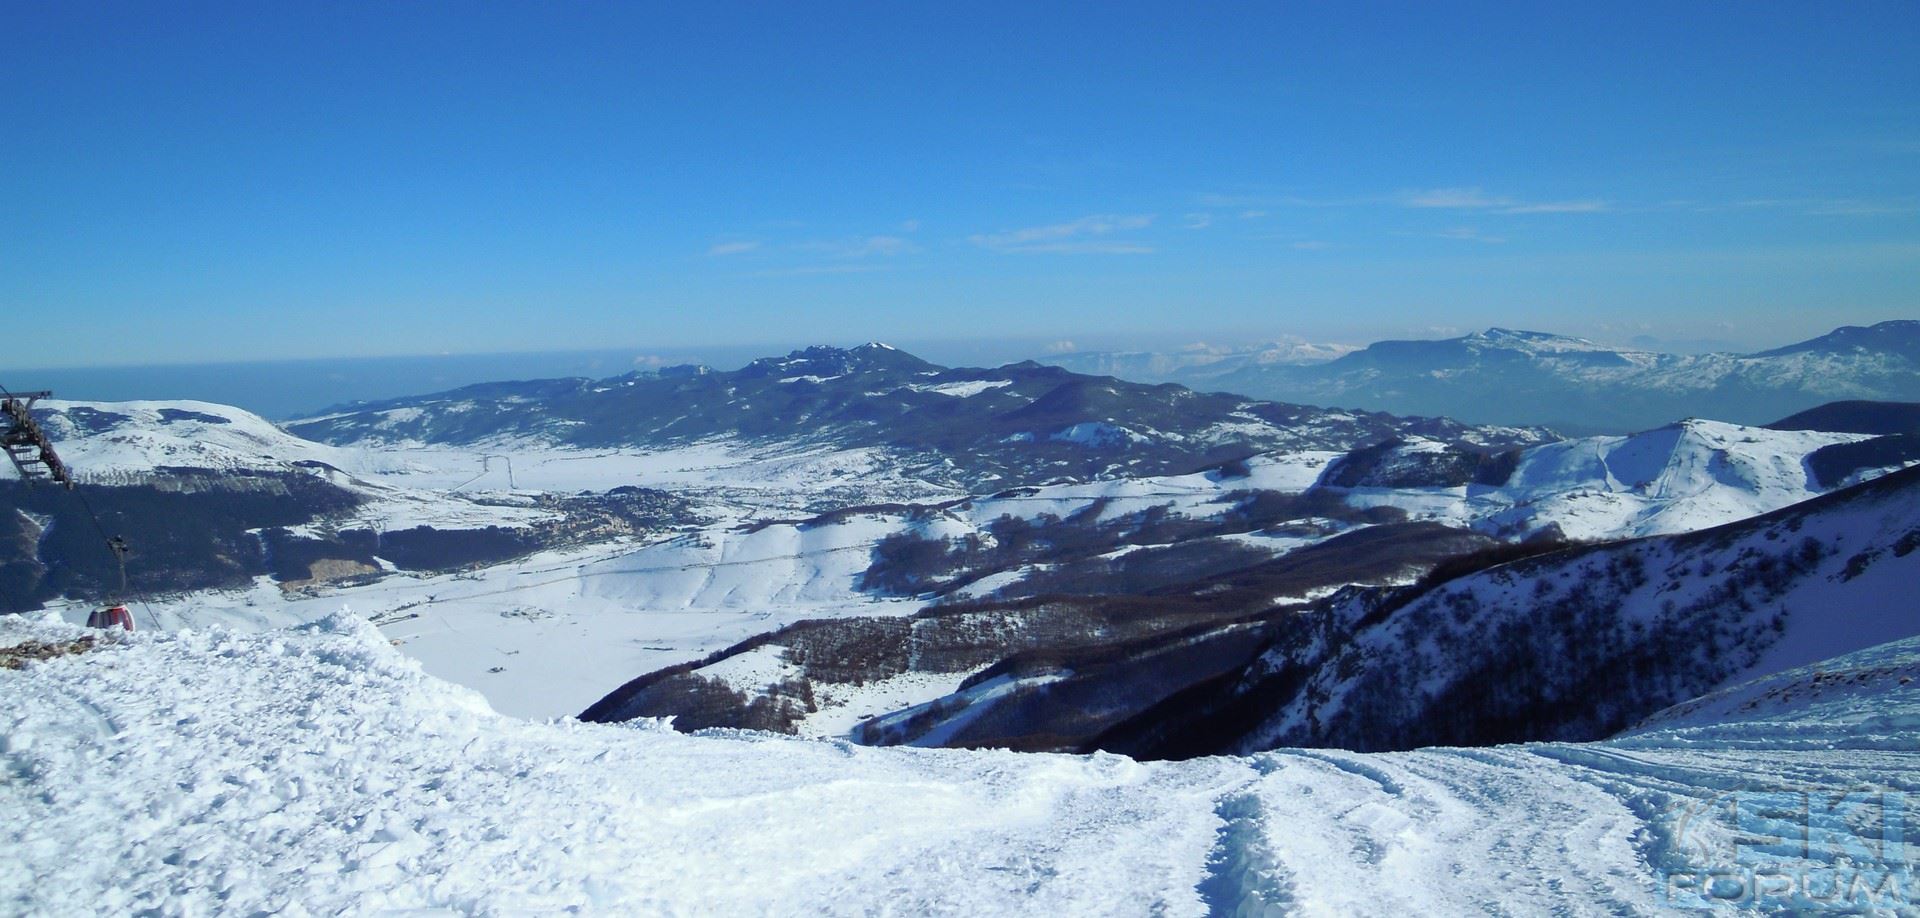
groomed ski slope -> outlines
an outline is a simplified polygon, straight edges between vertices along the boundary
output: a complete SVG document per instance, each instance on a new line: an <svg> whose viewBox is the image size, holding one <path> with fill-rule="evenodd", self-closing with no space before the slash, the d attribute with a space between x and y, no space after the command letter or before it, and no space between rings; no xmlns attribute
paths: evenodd
<svg viewBox="0 0 1920 918"><path fill-rule="evenodd" d="M493 714L476 693L426 676L364 621L343 613L300 628L249 635L221 630L105 636L95 650L0 672L0 912L45 914L335 913L437 908L466 913L872 914L1323 914L1646 913L1664 906L1658 870L1685 871L1716 837L1701 810L1735 788L1769 783L1810 793L1920 788L1920 689L1880 671L1920 660L1920 640L1875 649L1862 664L1830 660L1824 706L1763 705L1753 723L1720 737L1702 733L1699 710L1619 742L1364 755L1309 750L1172 763L982 751L878 749L760 735L679 735L658 727L523 722ZM55 620L0 619L0 648L87 634ZM1824 842L1779 859L1796 869L1846 867Z"/></svg>

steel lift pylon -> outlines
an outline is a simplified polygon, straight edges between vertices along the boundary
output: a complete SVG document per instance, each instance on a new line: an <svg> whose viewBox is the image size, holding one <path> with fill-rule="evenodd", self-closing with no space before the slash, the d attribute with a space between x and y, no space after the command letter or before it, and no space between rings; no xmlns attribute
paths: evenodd
<svg viewBox="0 0 1920 918"><path fill-rule="evenodd" d="M0 449L4 450L25 482L50 481L70 489L75 486L70 471L59 458L49 441L31 414L31 407L38 399L50 396L51 392L42 391L16 394L10 393L0 400Z"/></svg>

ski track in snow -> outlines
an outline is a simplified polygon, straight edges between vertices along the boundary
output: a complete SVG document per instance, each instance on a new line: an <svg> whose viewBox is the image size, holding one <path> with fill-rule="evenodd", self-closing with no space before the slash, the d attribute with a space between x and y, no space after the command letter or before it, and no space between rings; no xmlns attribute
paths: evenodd
<svg viewBox="0 0 1920 918"><path fill-rule="evenodd" d="M427 676L363 620L343 613L300 628L256 634L214 630L109 636L97 650L0 674L0 911L37 914L275 912L299 915L427 909L484 914L543 912L710 914L1228 914L1421 915L1654 913L1664 906L1656 869L1687 869L1694 848L1676 842L1675 815L1756 781L1833 793L1865 787L1920 791L1920 688L1856 675L1920 661L1920 639L1866 651L1863 663L1790 673L1782 684L1802 684L1819 671L1856 673L1827 687L1818 704L1778 701L1705 735L1698 710L1618 741L1366 754L1301 749L1179 763L982 751L869 748L740 732L681 736L654 722L620 725L520 721L492 713L476 693ZM73 638L82 630L48 618L0 620L0 644ZM1816 845L1788 862L1816 868L1839 864L1842 852Z"/></svg>

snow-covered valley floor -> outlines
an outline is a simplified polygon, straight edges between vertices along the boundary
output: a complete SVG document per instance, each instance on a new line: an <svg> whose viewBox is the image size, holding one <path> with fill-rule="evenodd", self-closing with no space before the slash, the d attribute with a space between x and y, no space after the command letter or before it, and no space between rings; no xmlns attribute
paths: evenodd
<svg viewBox="0 0 1920 918"><path fill-rule="evenodd" d="M1863 876L1880 909L1912 908L1920 818L1895 819L1920 784L1920 640L1898 642L1726 694L1618 741L1364 755L1308 750L1171 763L1001 752L875 748L756 735L679 735L658 726L519 721L493 713L476 693L427 676L363 618L342 613L299 628L250 634L216 629L97 636L93 649L0 672L0 912L44 914L361 913L432 908L460 913L877 914L1612 914L1660 911L1707 869L1804 879L1815 894ZM49 617L0 619L0 647L74 641L89 633Z"/></svg>
<svg viewBox="0 0 1920 918"><path fill-rule="evenodd" d="M250 588L154 598L137 604L140 628L168 630L219 626L252 632L291 626L347 609L373 621L407 654L421 661L428 673L480 691L498 712L539 719L577 714L634 675L700 659L754 635L804 619L910 614L926 605L916 600L870 597L846 589L821 591L822 596L770 598L780 587L819 579L795 570L816 559L840 562L864 557L828 546L766 563L782 575L770 588L733 590L726 600L691 601L673 589L689 578L708 585L729 568L666 545L648 547L611 543L545 552L512 562L457 574L422 575L398 574L377 582L328 590L318 595L285 592L264 576ZM65 603L49 607L71 624L84 622L93 604Z"/></svg>

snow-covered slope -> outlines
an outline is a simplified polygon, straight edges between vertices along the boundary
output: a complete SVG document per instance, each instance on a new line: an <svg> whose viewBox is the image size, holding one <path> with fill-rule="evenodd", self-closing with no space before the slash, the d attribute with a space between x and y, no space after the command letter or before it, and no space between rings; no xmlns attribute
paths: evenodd
<svg viewBox="0 0 1920 918"><path fill-rule="evenodd" d="M86 402L48 399L38 403L33 410L47 435L56 443L61 456L82 481L111 481L131 474L146 475L161 467L236 470L284 469L301 462L320 462L340 469L354 465L355 452L321 444L290 435L265 419L235 407L195 401ZM11 464L0 468L0 477L16 477Z"/></svg>
<svg viewBox="0 0 1920 918"><path fill-rule="evenodd" d="M854 603L866 598L859 589L861 577L871 564L876 543L892 534L910 532L930 538L954 538L976 531L962 519L945 515L923 520L874 513L836 516L830 520L801 523L779 523L734 530L710 530L637 550L620 558L588 566L580 573L594 581L586 587L586 595L618 600L647 608L729 608Z"/></svg>
<svg viewBox="0 0 1920 918"><path fill-rule="evenodd" d="M1909 729L1834 748L1767 744L1771 729L1792 735L1796 721L1749 728L1731 749L1688 734L1646 733L1616 744L1553 744L1370 755L1296 750L1178 763L981 751L874 749L747 734L681 736L649 724L526 723L492 715L476 694L425 676L358 618L340 615L298 630L263 633L90 634L68 626L0 618L0 660L49 655L90 636L84 651L0 671L0 911L58 916L145 912L326 914L386 912L668 914L1323 914L1648 913L1693 903L1702 873L1753 869L1736 846L1724 862L1716 842L1754 838L1753 823L1717 822L1715 806L1741 790L1771 794L1768 804L1846 802L1851 821L1799 833L1812 843L1761 849L1767 869L1807 879L1809 893L1892 871L1906 899L1848 899L1886 909L1914 902L1912 862L1866 847L1888 824L1878 804L1920 783L1920 743ZM1773 899L1722 900L1722 906L1756 911L1814 904L1776 886ZM1914 715L1910 694L1860 698L1888 715ZM1776 816L1777 836L1792 837L1795 824Z"/></svg>
<svg viewBox="0 0 1920 918"><path fill-rule="evenodd" d="M1632 435L1579 438L1534 447L1519 453L1509 470L1484 470L1476 481L1472 460L1456 479L1423 486L1419 472L1395 472L1402 467L1461 468L1463 463L1445 464L1444 457L1461 458L1462 452L1431 440L1412 440L1383 458L1348 493L1354 505L1398 507L1417 519L1434 519L1501 532L1532 532L1554 525L1570 539L1603 540L1692 531L1748 518L1814 497L1826 490L1808 467L1808 458L1822 448L1870 439L1865 435L1811 431L1784 431L1692 419ZM1382 477L1404 486L1386 488L1373 483Z"/></svg>
<svg viewBox="0 0 1920 918"><path fill-rule="evenodd" d="M411 487L385 481L385 472L403 464L400 458L363 449L334 447L294 436L259 416L231 406L186 400L117 402L45 400L33 411L82 486L148 485L180 472L225 474L257 472L307 474L359 496L365 503L336 522L345 526L374 525L393 530L416 526L471 527L523 525L555 516L529 507L498 503L482 505L440 489ZM0 478L18 477L9 464L0 468Z"/></svg>
<svg viewBox="0 0 1920 918"><path fill-rule="evenodd" d="M1537 545L1503 545L1481 557L1458 557L1418 584L1398 589L1346 590L1307 608L1286 599L1229 610L1227 619L1141 638L1008 659L969 678L958 690L860 725L851 735L875 743L942 743L1068 750L1102 749L1158 758L1293 746L1374 750L1551 739L1586 740L1609 735L1666 706L1732 683L1919 633L1920 625L1904 584L1920 581L1920 467L1749 520L1698 532L1555 550Z"/></svg>
<svg viewBox="0 0 1920 918"><path fill-rule="evenodd" d="M1624 742L1644 736L1659 744L1788 745L1800 748L1820 748L1843 744L1857 748L1903 748L1899 738L1920 735L1920 637L1910 637L1728 686L1657 713L1615 738Z"/></svg>
<svg viewBox="0 0 1920 918"><path fill-rule="evenodd" d="M660 449L571 448L525 439L451 446L373 440L339 447L304 439L256 415L231 406L192 401L86 402L48 399L33 409L62 457L84 483L108 485L148 480L160 469L191 469L226 472L305 470L361 489L411 493L414 499L436 492L497 496L606 490L624 486L671 488L724 516L888 500L947 498L961 493L901 475L896 457L883 447L840 449L815 445L758 445L714 439ZM0 467L0 479L18 477L11 464ZM384 521L390 529L411 524L399 517Z"/></svg>
<svg viewBox="0 0 1920 918"><path fill-rule="evenodd" d="M1304 743L1379 748L1528 736L1578 738L1607 733L1660 707L1725 685L1920 633L1909 587L1920 580L1920 469L1911 469L1744 522L1685 535L1658 537L1554 554L1496 567L1409 595L1362 595L1336 604L1295 643L1278 642L1241 682L1245 693L1270 693L1268 712L1239 744L1242 749Z"/></svg>

